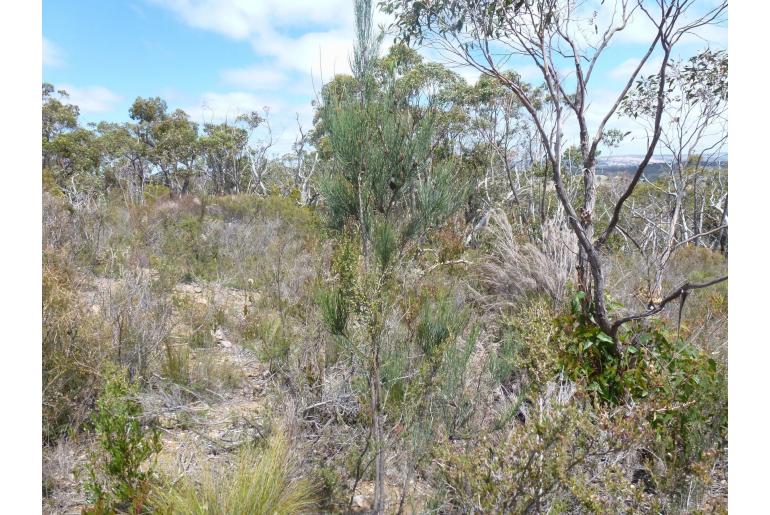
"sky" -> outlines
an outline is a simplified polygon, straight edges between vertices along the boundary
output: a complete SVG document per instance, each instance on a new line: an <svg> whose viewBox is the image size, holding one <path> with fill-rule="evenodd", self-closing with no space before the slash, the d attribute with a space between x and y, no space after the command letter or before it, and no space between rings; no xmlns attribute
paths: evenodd
<svg viewBox="0 0 770 515"><path fill-rule="evenodd" d="M70 93L70 101L80 107L82 122L127 121L129 107L136 97L161 96L171 109L182 108L197 122L232 120L238 113L268 109L275 153L288 152L297 133L298 120L305 131L312 125L312 102L322 85L338 73L348 73L354 28L352 0L110 0L43 0L43 79ZM634 19L609 48L597 69L590 111L598 113L609 106L653 36L650 26L642 19ZM679 52L684 58L707 46L716 49L727 48L727 26L710 27L681 44ZM613 153L638 153L642 148L643 132L629 120L614 120L608 127L634 131L634 135ZM510 66L528 80L537 80L536 68L522 60L512 60ZM473 69L455 68L467 81L474 82L479 75ZM443 57L428 49L420 51L430 59L441 61ZM375 23L386 24L390 21L383 13L376 13ZM386 37L383 52L393 39ZM713 0L698 0L705 7ZM654 59L644 72L654 69Z"/></svg>

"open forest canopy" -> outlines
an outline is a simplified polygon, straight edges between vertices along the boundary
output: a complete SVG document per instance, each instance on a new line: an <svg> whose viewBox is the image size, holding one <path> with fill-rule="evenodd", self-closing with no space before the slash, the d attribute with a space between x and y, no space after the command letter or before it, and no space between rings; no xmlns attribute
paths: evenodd
<svg viewBox="0 0 770 515"><path fill-rule="evenodd" d="M83 124L66 92L49 83L42 86L43 264L43 507L46 512L210 514L356 512L391 513L652 513L727 512L727 259L728 251L727 132L727 52L707 48L682 58L677 45L703 28L726 21L726 4L673 0L582 3L569 1L357 0L349 73L336 75L319 91L312 127L300 131L284 156L272 152L268 118L253 111L224 122L199 124L160 98L136 98L124 123ZM650 19L649 47L607 102L590 102L591 93L604 87L592 75L633 15ZM628 175L597 175L597 157L630 135L612 127L617 120L632 120L644 128L639 162ZM515 54L537 68L537 78L526 82L509 61ZM386 37L371 20L378 7L394 20ZM481 77L471 85L459 75L452 63L475 67ZM646 167L657 156L666 155L664 170L648 177Z"/></svg>

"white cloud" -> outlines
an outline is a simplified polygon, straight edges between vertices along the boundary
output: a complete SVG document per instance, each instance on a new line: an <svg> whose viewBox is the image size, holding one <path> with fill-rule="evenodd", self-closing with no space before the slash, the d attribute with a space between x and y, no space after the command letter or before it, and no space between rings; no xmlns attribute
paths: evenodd
<svg viewBox="0 0 770 515"><path fill-rule="evenodd" d="M294 103L289 103L272 94L266 95L260 95L245 91L235 91L225 93L207 92L202 94L197 102L182 108L196 123L221 123L225 121L233 122L238 115L254 111L265 117L264 108L268 108L267 114L273 141L272 152L278 154L288 152L298 132L297 127L297 116L305 132L312 126L313 109L309 102L301 101ZM266 127L261 127L254 138L265 140L268 136Z"/></svg>
<svg viewBox="0 0 770 515"><path fill-rule="evenodd" d="M275 65L271 63L265 63L242 68L229 69L221 71L221 77L224 83L230 86L241 89L259 90L274 89L285 85L288 80L287 74L275 69Z"/></svg>
<svg viewBox="0 0 770 515"><path fill-rule="evenodd" d="M615 79L627 81L640 62L640 58L629 58L618 65L611 71L609 73L609 77ZM655 73L660 70L661 58L651 58L643 65L637 77L644 77Z"/></svg>
<svg viewBox="0 0 770 515"><path fill-rule="evenodd" d="M68 84L62 84L57 87L66 91L69 95L69 102L78 106L82 114L87 114L108 112L114 110L117 104L124 98L104 86L94 86L78 87Z"/></svg>
<svg viewBox="0 0 770 515"><path fill-rule="evenodd" d="M65 65L64 54L60 47L43 36L43 67L61 67Z"/></svg>
<svg viewBox="0 0 770 515"><path fill-rule="evenodd" d="M232 121L239 115L253 111L262 112L266 106L272 110L281 109L285 106L279 99L261 97L249 92L236 91L224 93L209 92L203 93L198 101L193 105L182 108L191 118L195 122L215 123L227 120Z"/></svg>
<svg viewBox="0 0 770 515"><path fill-rule="evenodd" d="M636 9L625 28L617 34L615 41L623 43L651 45L657 33L656 25L640 9ZM711 46L726 47L727 43L727 31L726 26L715 24L710 24L696 28L690 33L685 35L678 44L683 45ZM694 2L677 22L677 27L683 27L699 18L715 7L715 5L707 5L703 2ZM608 23L612 11L608 9L598 11L600 23Z"/></svg>
<svg viewBox="0 0 770 515"><path fill-rule="evenodd" d="M257 55L268 58L274 62L276 67L285 72L298 72L328 79L336 73L349 72L349 61L354 39L354 18L351 0L265 0L257 2L248 0L148 0L173 12L189 26L214 32L236 40L248 41ZM388 25L390 20L388 16L376 10L374 17L375 25Z"/></svg>
<svg viewBox="0 0 770 515"><path fill-rule="evenodd" d="M238 114L249 111L262 111L264 106L269 106L271 124L276 151L284 152L289 150L297 132L297 114L305 131L312 125L313 109L311 105L312 96L337 73L350 73L350 61L354 40L353 0L145 0L170 10L189 27L213 32L235 40L248 43L264 64L221 70L220 75L221 83L237 91L203 93L197 102L184 101L185 109L195 121L216 122L234 119ZM387 26L391 20L385 15L375 10L374 19L375 25ZM382 51L386 51L391 39L386 37Z"/></svg>
<svg viewBox="0 0 770 515"><path fill-rule="evenodd" d="M461 76L467 83L471 85L475 84L478 80L481 74L476 68L469 66L460 66L451 68L454 72Z"/></svg>
<svg viewBox="0 0 770 515"><path fill-rule="evenodd" d="M341 26L348 20L352 22L352 6L350 0L265 0L257 2L248 0L149 0L173 11L187 23L194 27L214 31L234 39L250 39L256 35L268 33L280 28L295 28L299 29L322 25Z"/></svg>

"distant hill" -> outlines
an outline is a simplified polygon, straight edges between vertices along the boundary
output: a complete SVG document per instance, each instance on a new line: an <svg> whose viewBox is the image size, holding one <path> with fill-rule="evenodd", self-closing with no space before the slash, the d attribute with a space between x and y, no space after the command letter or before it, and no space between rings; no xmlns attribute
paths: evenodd
<svg viewBox="0 0 770 515"><path fill-rule="evenodd" d="M644 155L618 155L614 156L599 156L597 159L597 174L609 176L634 173L643 159ZM655 156L650 161L645 170L645 176L651 179L655 178L666 172L670 161L663 157ZM717 158L710 161L706 166L727 166L728 161L727 154L722 154Z"/></svg>

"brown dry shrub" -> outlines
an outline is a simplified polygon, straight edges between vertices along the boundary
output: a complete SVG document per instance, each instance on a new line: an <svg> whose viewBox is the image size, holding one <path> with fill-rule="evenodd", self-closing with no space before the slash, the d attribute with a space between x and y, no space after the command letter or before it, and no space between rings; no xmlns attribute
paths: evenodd
<svg viewBox="0 0 770 515"><path fill-rule="evenodd" d="M488 434L461 449L454 445L445 446L438 451L439 470L448 494L445 507L451 512L476 513L622 513L654 510L659 507L658 501L638 485L634 485L625 464L644 440L641 417L632 413L616 415L586 410L551 399L538 405L524 424L515 423L505 432Z"/></svg>
<svg viewBox="0 0 770 515"><path fill-rule="evenodd" d="M69 430L77 430L86 419L90 408L93 404L99 383L99 367L108 350L105 344L108 339L106 328L97 313L84 307L78 297L78 291L82 288L83 280L72 263L70 256L63 252L45 251L43 257L42 291L43 303L42 331L43 381L43 436L45 440L54 440Z"/></svg>

